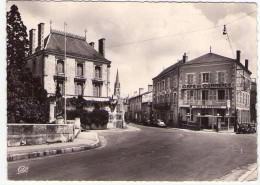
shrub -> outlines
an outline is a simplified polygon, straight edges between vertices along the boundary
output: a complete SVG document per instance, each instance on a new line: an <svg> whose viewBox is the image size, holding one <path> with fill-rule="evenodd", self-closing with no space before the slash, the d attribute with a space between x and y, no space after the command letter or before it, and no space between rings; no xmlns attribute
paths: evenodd
<svg viewBox="0 0 260 185"><path fill-rule="evenodd" d="M70 120L74 120L76 118L80 118L84 111L87 111L85 110L67 110L66 115L67 113L67 119Z"/></svg>

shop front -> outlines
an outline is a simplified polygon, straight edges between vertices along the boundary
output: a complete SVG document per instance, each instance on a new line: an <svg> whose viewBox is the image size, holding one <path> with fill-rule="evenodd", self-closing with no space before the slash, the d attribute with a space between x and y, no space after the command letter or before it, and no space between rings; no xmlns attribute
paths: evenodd
<svg viewBox="0 0 260 185"><path fill-rule="evenodd" d="M217 128L217 124L218 122L223 131L223 129L232 129L234 126L234 120L235 122L234 116L231 115L226 107L227 106L202 106L192 105L188 107L181 107L180 110L180 120L181 124L190 124L195 125L193 124L199 125L200 130L201 129L211 129L216 130Z"/></svg>

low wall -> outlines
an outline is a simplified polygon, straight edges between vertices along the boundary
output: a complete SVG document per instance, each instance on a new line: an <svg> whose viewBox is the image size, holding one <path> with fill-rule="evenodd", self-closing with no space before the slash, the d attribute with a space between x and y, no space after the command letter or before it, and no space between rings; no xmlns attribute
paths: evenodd
<svg viewBox="0 0 260 185"><path fill-rule="evenodd" d="M32 145L36 145L49 143L64 142L73 141L75 128L74 124L7 124L8 134L8 143L7 141L8 146L13 146Z"/></svg>

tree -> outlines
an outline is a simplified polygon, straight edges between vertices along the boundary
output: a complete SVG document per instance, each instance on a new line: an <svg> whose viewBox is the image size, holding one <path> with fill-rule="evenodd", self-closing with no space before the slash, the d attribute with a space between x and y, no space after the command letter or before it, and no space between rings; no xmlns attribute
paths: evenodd
<svg viewBox="0 0 260 185"><path fill-rule="evenodd" d="M8 122L16 123L20 122L37 123L42 123L48 121L49 111L49 102L47 97L47 93L41 84L41 79L38 77L33 75L30 71L26 64L26 58L28 54L28 48L29 42L27 38L26 26L22 22L20 14L16 5L12 5L11 9L7 14L7 116Z"/></svg>

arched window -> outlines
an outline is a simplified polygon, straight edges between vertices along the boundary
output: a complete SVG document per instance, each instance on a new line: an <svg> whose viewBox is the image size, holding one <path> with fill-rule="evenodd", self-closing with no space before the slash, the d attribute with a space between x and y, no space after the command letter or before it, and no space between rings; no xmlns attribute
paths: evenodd
<svg viewBox="0 0 260 185"><path fill-rule="evenodd" d="M62 60L58 60L57 63L57 73L64 73L64 61Z"/></svg>

